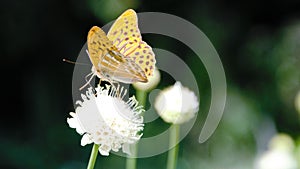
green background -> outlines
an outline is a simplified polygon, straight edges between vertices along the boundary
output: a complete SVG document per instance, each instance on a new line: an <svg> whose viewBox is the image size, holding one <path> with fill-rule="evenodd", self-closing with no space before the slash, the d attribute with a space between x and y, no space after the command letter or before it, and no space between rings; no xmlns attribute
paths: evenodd
<svg viewBox="0 0 300 169"><path fill-rule="evenodd" d="M206 142L202 144L197 143L200 130L204 123L209 108L210 98L210 85L207 73L201 61L188 47L176 40L165 36L148 34L143 37L152 47L168 50L178 55L188 64L197 78L201 97L200 110L195 125L189 134L180 144L178 168L187 169L210 169L214 168L243 169L254 168L255 162L260 154L268 150L268 143L271 137L277 133L285 133L293 139L295 145L292 152L296 159L300 159L298 155L299 117L295 107L295 98L300 89L300 56L300 1L293 0L264 2L258 0L242 1L232 0L228 1L178 0L89 0L85 1L73 0L62 1L56 0L45 0L41 1L33 0L24 1L18 0L0 1L0 34L1 44L0 48L1 70L1 101L0 168L7 169L38 169L42 168L73 169L86 167L92 145L80 147L80 137L74 130L69 128L66 120L70 111L74 111L72 100L72 75L74 65L62 63L63 57L75 61L86 40L87 32L94 25L102 26L114 19L127 9L132 8L139 12L160 12L169 13L183 18L194 24L205 33L217 50L224 67L227 79L228 91L225 113L214 135ZM124 168L126 159L112 154L108 157L99 157L95 167L101 169L116 168ZM146 169L155 168L161 169L165 167L167 157L166 153L149 158L139 159L138 168ZM157 134L168 126L158 119L155 123L146 125L145 135ZM162 74L162 81L157 88L163 88L173 84L174 80L166 74Z"/></svg>

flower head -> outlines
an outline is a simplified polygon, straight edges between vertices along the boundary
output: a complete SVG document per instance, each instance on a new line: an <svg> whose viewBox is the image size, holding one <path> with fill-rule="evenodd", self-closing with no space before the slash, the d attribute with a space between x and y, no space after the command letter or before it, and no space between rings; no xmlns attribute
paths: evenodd
<svg viewBox="0 0 300 169"><path fill-rule="evenodd" d="M279 135L276 135L270 140L269 145L269 149L259 156L255 163L255 168L258 169L297 169L297 161L293 153L294 146L294 142L292 138L289 135L285 134L277 134Z"/></svg>
<svg viewBox="0 0 300 169"><path fill-rule="evenodd" d="M153 74L153 75L148 78L148 82L144 83L143 82L139 82L133 83L133 87L139 90L145 91L149 91L156 87L157 85L160 81L160 73L158 69L156 68L155 67Z"/></svg>
<svg viewBox="0 0 300 169"><path fill-rule="evenodd" d="M164 121L175 124L181 124L188 121L194 117L199 108L199 103L197 98L195 94L187 88L182 86L180 82L176 82L173 86L167 88L160 92L155 101L154 106L158 113Z"/></svg>
<svg viewBox="0 0 300 169"><path fill-rule="evenodd" d="M81 140L81 145L84 146L87 144L94 143L99 145L99 153L107 156L111 150L117 152L122 146L123 152L130 154L126 149L128 144L132 144L139 140L143 134L139 134L143 129L143 119L140 115L143 110L141 106L138 106L136 99L132 96L126 103L122 99L126 93L126 90L117 90L113 88L110 90L108 85L106 90L102 87L98 86L95 94L90 87L85 95L81 95L83 101L77 101L78 106L75 111L69 114L73 117L66 119L71 128L75 128L78 133L83 136Z"/></svg>

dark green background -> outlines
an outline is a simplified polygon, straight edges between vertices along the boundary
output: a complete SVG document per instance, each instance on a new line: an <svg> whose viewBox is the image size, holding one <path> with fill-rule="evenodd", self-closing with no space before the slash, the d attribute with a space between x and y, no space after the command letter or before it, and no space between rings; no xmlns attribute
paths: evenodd
<svg viewBox="0 0 300 169"><path fill-rule="evenodd" d="M294 99L300 88L299 81L300 75L299 71L300 63L299 57L300 49L300 2L294 0L262 2L258 0L237 1L159 0L90 0L86 1L72 0L63 1L55 0L0 1L0 34L1 44L0 49L1 67L1 100L0 168L7 169L26 169L51 168L68 169L85 168L89 157L91 146L80 147L80 137L74 130L69 128L66 120L70 111L74 111L71 92L73 65L63 63L62 58L76 60L79 52L86 41L87 32L94 25L102 26L109 21L113 20L128 8L132 8L139 12L163 12L173 14L183 18L194 24L206 34L217 50L223 63L227 79L228 89L228 95L226 108L224 116L216 132L210 140L203 144L197 142L200 130L206 117L210 100L210 85L207 73L202 63L194 53L184 45L173 39L158 35L147 35L143 38L154 47L162 48L174 52L188 63L198 80L201 102L197 122L189 135L181 142L179 156L179 168L189 169L202 168L252 168L257 152L266 150L267 142L259 142L257 138L260 133L270 139L274 130L289 134L296 142L299 135L299 117L294 105ZM143 169L158 168L165 168L166 154L162 154L154 157L138 160L138 167ZM125 158L112 155L98 159L96 168L124 168ZM149 125L145 131L150 132L161 131L162 121L154 125ZM163 78L159 88L173 84L173 80L163 73Z"/></svg>

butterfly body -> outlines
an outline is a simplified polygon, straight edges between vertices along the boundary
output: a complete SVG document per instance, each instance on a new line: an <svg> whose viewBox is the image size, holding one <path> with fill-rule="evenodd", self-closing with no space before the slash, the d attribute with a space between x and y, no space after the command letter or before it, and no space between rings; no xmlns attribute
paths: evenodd
<svg viewBox="0 0 300 169"><path fill-rule="evenodd" d="M152 49L146 42L142 41L141 37L140 32L137 26L137 18L136 14L133 10L129 9L122 14L115 22L111 28L107 35L102 29L96 26L92 27L89 32L87 37L88 53L90 59L93 65L92 72L100 78L113 82L133 83L138 82L148 82L148 76L151 76L154 69L155 62L155 58Z"/></svg>

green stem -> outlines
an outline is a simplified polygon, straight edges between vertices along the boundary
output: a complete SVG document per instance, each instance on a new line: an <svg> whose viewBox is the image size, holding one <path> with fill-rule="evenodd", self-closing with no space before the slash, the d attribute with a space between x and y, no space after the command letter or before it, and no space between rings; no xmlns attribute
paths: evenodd
<svg viewBox="0 0 300 169"><path fill-rule="evenodd" d="M132 154L127 156L126 161L126 169L136 169L136 166L137 162L136 158L135 158L137 154L137 150L138 144L134 144L136 145L132 146L132 152L131 152Z"/></svg>
<svg viewBox="0 0 300 169"><path fill-rule="evenodd" d="M132 154L127 156L126 163L126 169L136 169L137 167L136 168L137 162L137 157L136 159L138 152L138 143L134 144L131 148L132 152L131 152ZM147 97L147 92L145 91L140 90L136 90L136 94L137 100L139 103L140 106L141 104L144 108L146 103Z"/></svg>
<svg viewBox="0 0 300 169"><path fill-rule="evenodd" d="M170 149L168 153L167 169L176 169L178 154L179 146L178 141L179 143L180 126L180 125L173 124L170 129L170 133L169 144Z"/></svg>
<svg viewBox="0 0 300 169"><path fill-rule="evenodd" d="M94 143L92 150L89 161L87 168L88 169L93 169L95 164L98 153L98 151L99 145L95 144Z"/></svg>
<svg viewBox="0 0 300 169"><path fill-rule="evenodd" d="M141 106L145 107L147 96L147 92L145 91L140 90L136 90L136 94L137 100L139 103L139 105L143 105Z"/></svg>

